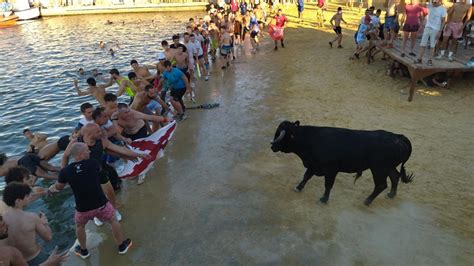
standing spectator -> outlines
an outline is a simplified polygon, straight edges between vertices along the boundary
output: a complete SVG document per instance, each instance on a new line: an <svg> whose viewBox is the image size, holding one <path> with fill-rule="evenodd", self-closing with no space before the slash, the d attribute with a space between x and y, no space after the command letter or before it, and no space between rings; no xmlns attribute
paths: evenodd
<svg viewBox="0 0 474 266"><path fill-rule="evenodd" d="M434 56L436 44L441 34L441 31L444 27L446 15L446 8L441 4L439 0L431 0L428 6L429 12L424 31L420 45L419 57L415 60L414 64L421 64L424 53L428 44L428 40L430 40L430 46L432 50L429 60L427 61L427 65L433 65L432 60Z"/></svg>
<svg viewBox="0 0 474 266"><path fill-rule="evenodd" d="M406 45L408 38L411 41L410 46L410 51L409 56L417 56L413 51L416 43L416 39L418 31L420 26L421 16L423 11L422 7L417 4L414 0L408 0L405 6L402 6L402 11L401 28L404 30L403 39L401 50L402 50L401 55L403 58L405 55Z"/></svg>

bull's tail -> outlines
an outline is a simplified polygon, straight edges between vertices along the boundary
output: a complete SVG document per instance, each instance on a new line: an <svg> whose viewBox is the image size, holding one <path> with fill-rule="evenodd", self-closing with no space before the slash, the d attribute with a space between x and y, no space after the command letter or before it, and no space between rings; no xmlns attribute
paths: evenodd
<svg viewBox="0 0 474 266"><path fill-rule="evenodd" d="M400 177L402 182L405 183L411 183L414 179L414 174L412 173L411 172L408 176L407 174L404 166L405 162L403 162L401 166Z"/></svg>
<svg viewBox="0 0 474 266"><path fill-rule="evenodd" d="M401 166L400 175L401 181L404 183L410 183L414 180L414 175L415 174L411 173L407 175L404 165L408 160L412 152L412 148L411 143L408 138L403 135L399 135L400 138L405 145L405 147L401 149L401 158L402 162Z"/></svg>

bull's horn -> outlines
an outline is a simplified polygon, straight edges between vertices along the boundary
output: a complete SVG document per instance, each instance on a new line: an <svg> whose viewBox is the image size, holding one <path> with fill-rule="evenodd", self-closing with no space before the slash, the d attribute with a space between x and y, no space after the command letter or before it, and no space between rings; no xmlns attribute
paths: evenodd
<svg viewBox="0 0 474 266"><path fill-rule="evenodd" d="M280 134L272 143L272 144L276 143L280 141L284 138L286 132L284 131L286 130L282 130L280 133Z"/></svg>

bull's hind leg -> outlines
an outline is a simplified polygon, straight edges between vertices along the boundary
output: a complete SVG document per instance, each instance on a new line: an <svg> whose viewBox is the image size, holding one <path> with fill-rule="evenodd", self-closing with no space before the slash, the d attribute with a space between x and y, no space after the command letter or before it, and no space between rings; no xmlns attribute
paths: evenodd
<svg viewBox="0 0 474 266"><path fill-rule="evenodd" d="M334 184L336 175L337 175L337 171L336 173L332 173L325 175L325 191L323 197L319 198L322 203L327 203L327 202L329 198L330 192Z"/></svg>
<svg viewBox="0 0 474 266"><path fill-rule="evenodd" d="M394 168L391 171L390 169L389 175L391 182L391 189L389 193L387 195L388 197L393 199L396 195L397 193L397 189L400 175L398 171Z"/></svg>
<svg viewBox="0 0 474 266"><path fill-rule="evenodd" d="M384 190L387 188L387 177L388 173L386 171L380 170L371 169L375 186L373 191L371 195L369 195L364 202L366 206L370 205L375 198Z"/></svg>
<svg viewBox="0 0 474 266"><path fill-rule="evenodd" d="M295 191L300 192L302 191L308 181L312 178L313 174L313 172L308 168L305 173L302 181L295 187Z"/></svg>

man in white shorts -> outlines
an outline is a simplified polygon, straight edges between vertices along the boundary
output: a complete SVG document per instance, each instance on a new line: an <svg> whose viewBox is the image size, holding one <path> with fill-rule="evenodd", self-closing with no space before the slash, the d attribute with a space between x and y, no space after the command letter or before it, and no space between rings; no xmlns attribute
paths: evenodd
<svg viewBox="0 0 474 266"><path fill-rule="evenodd" d="M415 60L414 64L421 64L424 53L429 39L430 43L430 46L432 50L430 54L430 58L427 62L427 65L431 66L434 57L436 44L440 36L442 29L444 28L446 15L447 15L446 8L441 4L440 0L431 0L428 6L429 12L422 38L420 45L419 57Z"/></svg>

